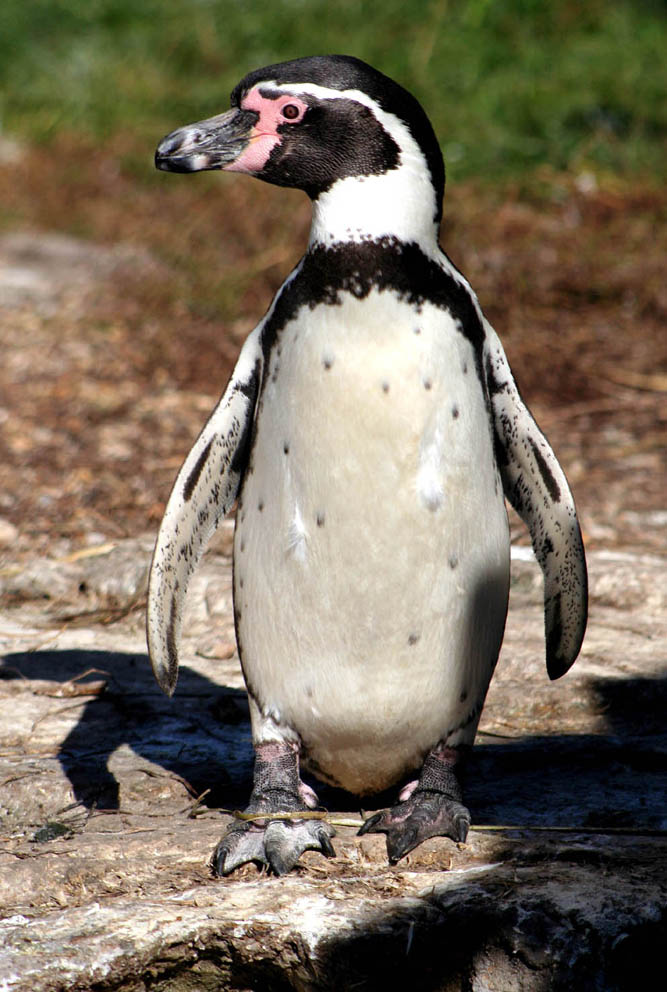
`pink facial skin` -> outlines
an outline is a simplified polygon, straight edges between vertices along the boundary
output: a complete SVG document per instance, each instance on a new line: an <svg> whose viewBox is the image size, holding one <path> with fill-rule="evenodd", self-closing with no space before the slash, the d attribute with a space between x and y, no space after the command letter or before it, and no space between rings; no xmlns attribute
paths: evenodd
<svg viewBox="0 0 667 992"><path fill-rule="evenodd" d="M258 112L260 116L251 133L250 141L247 147L237 159L224 167L225 171L243 172L255 174L260 173L266 164L272 151L282 140L282 136L278 132L278 127L287 124L298 124L307 110L307 105L299 98L286 94L274 99L265 97L260 94L259 87L255 87L242 99L241 108ZM299 113L292 118L284 115L284 108L289 106L297 108Z"/></svg>

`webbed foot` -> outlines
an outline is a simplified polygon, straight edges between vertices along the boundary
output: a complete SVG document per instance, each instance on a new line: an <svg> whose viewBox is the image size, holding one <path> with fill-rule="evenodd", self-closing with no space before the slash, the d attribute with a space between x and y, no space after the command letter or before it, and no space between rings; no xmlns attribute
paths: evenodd
<svg viewBox="0 0 667 992"><path fill-rule="evenodd" d="M298 813L309 813L318 803L314 792L300 780L297 749L288 743L271 742L257 745L253 789L249 805L245 812L257 818L230 826L219 842L211 858L211 866L218 875L227 875L243 864L253 862L269 868L278 876L292 870L305 850L318 850L326 857L336 856L330 838L336 835L334 829L320 818L299 818ZM272 818L272 814L292 814L287 818Z"/></svg>
<svg viewBox="0 0 667 992"><path fill-rule="evenodd" d="M285 874L295 866L303 852L307 850L319 850L326 857L336 856L330 838L336 834L332 827L320 820L271 820L264 826L249 823L230 827L217 846L210 862L216 874L226 875L245 863L253 862L269 868L278 876Z"/></svg>
<svg viewBox="0 0 667 992"><path fill-rule="evenodd" d="M386 833L389 863L394 864L428 838L436 836L448 837L457 842L465 842L471 819L469 811L462 803L462 790L455 769L461 758L461 751L439 744L426 758L419 781L408 797L391 808L377 813L367 819L358 832L360 836L367 833Z"/></svg>
<svg viewBox="0 0 667 992"><path fill-rule="evenodd" d="M408 800L399 803L391 809L377 813L366 820L358 832L360 834L381 832L387 834L387 852L390 863L394 864L429 837L438 836L449 837L458 842L465 842L470 824L470 813L464 805L440 793L417 789Z"/></svg>

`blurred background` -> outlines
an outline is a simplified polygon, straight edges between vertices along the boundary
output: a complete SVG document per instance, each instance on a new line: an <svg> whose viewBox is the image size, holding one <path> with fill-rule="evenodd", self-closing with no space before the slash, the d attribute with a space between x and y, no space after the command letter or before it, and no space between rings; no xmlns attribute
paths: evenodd
<svg viewBox="0 0 667 992"><path fill-rule="evenodd" d="M415 93L433 121L445 155L448 181L442 239L450 256L467 275L504 343L522 391L565 466L580 507L588 546L659 548L667 521L664 460L667 378L665 248L665 138L667 131L667 16L660 0L410 0L275 0L270 4L241 0L3 0L0 12L0 560L38 553L59 556L84 546L156 530L174 475L224 385L241 343L304 248L311 213L305 194L265 186L242 175L164 175L153 170L153 149L166 131L227 109L230 90L243 75L259 66L304 55L343 52L365 59ZM526 536L514 520L515 537Z"/></svg>

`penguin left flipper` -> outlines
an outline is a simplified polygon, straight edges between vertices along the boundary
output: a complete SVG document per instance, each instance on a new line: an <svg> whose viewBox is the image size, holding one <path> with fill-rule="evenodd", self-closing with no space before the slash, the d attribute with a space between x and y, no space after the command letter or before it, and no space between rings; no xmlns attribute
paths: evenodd
<svg viewBox="0 0 667 992"><path fill-rule="evenodd" d="M574 501L564 473L552 449L522 400L500 342L492 327L485 321L486 340L484 354L484 368L492 415L496 456L506 497L528 526L535 554L544 576L544 592L547 671L550 679L557 679L568 671L578 656L587 624L587 573L584 549Z"/></svg>
<svg viewBox="0 0 667 992"><path fill-rule="evenodd" d="M176 685L178 670L177 650L187 586L209 539L236 499L247 461L249 444L262 367L260 339L261 323L246 340L225 393L189 453L175 481L159 531L150 571L147 610L147 633L150 658L155 676L160 686L168 695L172 695Z"/></svg>

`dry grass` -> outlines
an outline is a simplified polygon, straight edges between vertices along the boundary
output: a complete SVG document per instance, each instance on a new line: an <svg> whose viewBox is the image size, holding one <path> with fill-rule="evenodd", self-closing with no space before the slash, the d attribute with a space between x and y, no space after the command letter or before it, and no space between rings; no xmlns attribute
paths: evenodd
<svg viewBox="0 0 667 992"><path fill-rule="evenodd" d="M2 407L0 514L19 527L23 549L63 550L89 539L91 531L111 537L154 529L178 466L229 374L240 344L303 249L309 221L309 204L301 194L267 187L243 177L161 177L153 183L136 179L136 163L120 140L104 151L75 138L61 138L52 148L27 150L19 165L0 168L0 191L5 228L74 233L112 251L104 265L92 255L89 283L65 287L51 307L15 306L2 310L0 329L5 358L0 375ZM667 368L665 258L664 193L650 188L579 191L571 181L546 176L539 195L461 185L449 191L442 239L449 254L470 279L488 316L500 333L523 392L562 459L577 495L590 544L656 548L664 499L665 393Z"/></svg>

